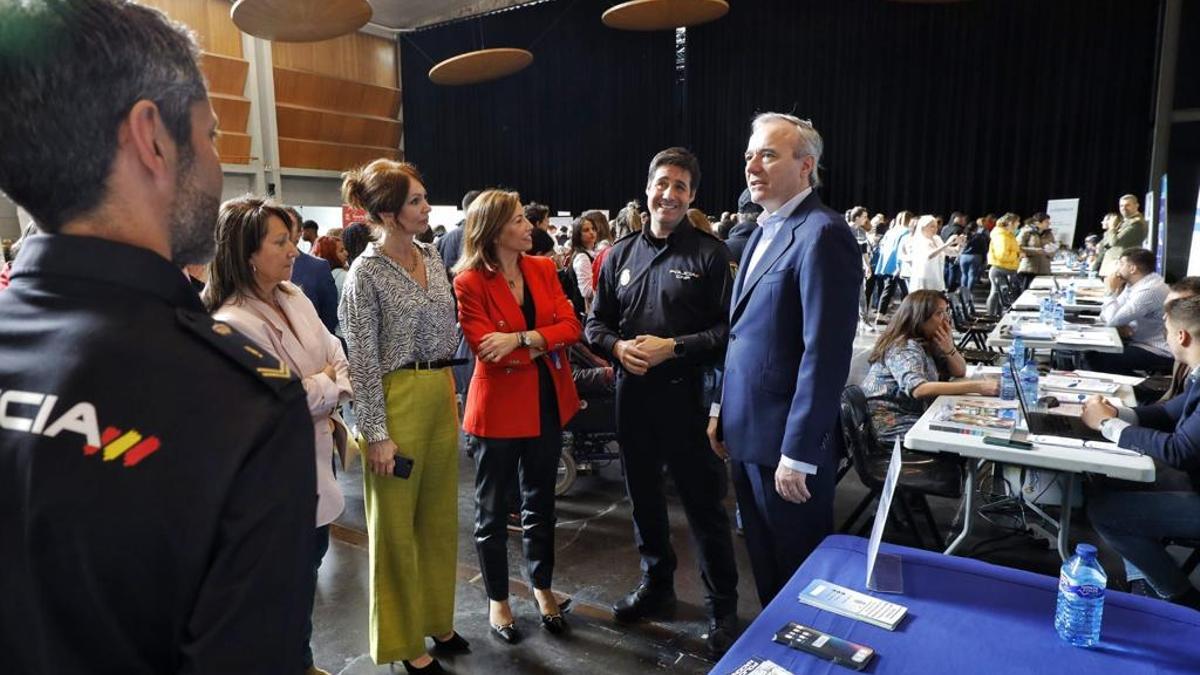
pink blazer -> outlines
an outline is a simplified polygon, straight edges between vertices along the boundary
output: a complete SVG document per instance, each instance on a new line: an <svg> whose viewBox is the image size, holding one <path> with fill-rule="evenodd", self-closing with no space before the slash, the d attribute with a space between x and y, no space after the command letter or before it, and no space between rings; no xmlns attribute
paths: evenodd
<svg viewBox="0 0 1200 675"><path fill-rule="evenodd" d="M274 294L287 317L286 323L273 308L254 297L240 295L232 297L212 315L215 319L228 323L285 363L302 380L313 421L315 435L318 503L316 518L316 527L330 524L344 509L344 498L334 476L332 466L333 444L331 415L336 406L349 400L352 395L347 360L339 340L328 332L311 302L299 288L289 282L282 282ZM332 380L321 371L326 364L332 364L338 376Z"/></svg>

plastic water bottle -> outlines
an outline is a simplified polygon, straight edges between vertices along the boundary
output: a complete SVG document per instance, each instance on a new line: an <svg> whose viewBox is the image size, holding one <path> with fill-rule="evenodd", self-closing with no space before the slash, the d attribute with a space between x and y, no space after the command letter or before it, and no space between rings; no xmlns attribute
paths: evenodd
<svg viewBox="0 0 1200 675"><path fill-rule="evenodd" d="M1063 304L1055 299L1053 306L1052 312L1053 316L1053 324L1056 330L1060 331L1063 329L1065 320L1065 310Z"/></svg>
<svg viewBox="0 0 1200 675"><path fill-rule="evenodd" d="M1011 347L1011 357L1018 371L1024 366L1026 358L1025 351L1025 346L1023 340L1020 336L1014 336Z"/></svg>
<svg viewBox="0 0 1200 675"><path fill-rule="evenodd" d="M1019 371L1021 390L1024 395L1024 403L1027 408L1032 409L1036 407L1038 398L1039 376L1035 360L1031 358L1025 362L1024 366Z"/></svg>
<svg viewBox="0 0 1200 675"><path fill-rule="evenodd" d="M1041 299L1039 307L1039 322L1044 323L1050 323L1052 319L1053 311L1052 309L1054 300L1051 297L1047 296Z"/></svg>
<svg viewBox="0 0 1200 675"><path fill-rule="evenodd" d="M1016 389L1012 374L1009 367L1006 366L1001 369L1000 392L1000 398L1003 400L1016 400Z"/></svg>
<svg viewBox="0 0 1200 675"><path fill-rule="evenodd" d="M1093 545L1081 543L1076 546L1076 554L1064 563L1061 569L1055 621L1055 628L1061 639L1075 646L1089 647L1099 642L1107 577L1096 556L1097 550Z"/></svg>
<svg viewBox="0 0 1200 675"><path fill-rule="evenodd" d="M1070 282L1065 292L1065 300L1066 304L1075 305L1076 303L1076 288L1074 282Z"/></svg>

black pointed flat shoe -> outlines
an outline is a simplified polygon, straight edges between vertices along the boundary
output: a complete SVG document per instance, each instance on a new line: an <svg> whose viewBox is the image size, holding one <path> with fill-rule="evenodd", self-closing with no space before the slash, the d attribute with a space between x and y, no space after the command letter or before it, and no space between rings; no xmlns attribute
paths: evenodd
<svg viewBox="0 0 1200 675"><path fill-rule="evenodd" d="M552 634L556 635L560 635L567 631L568 626L563 615L568 611L572 600L568 598L558 605L558 611L552 614L541 614L541 621L542 627Z"/></svg>
<svg viewBox="0 0 1200 675"><path fill-rule="evenodd" d="M437 659L433 659L430 663L423 667L418 668L414 666L408 661L401 661L407 673L411 674L434 675L440 675L448 672L440 665Z"/></svg>
<svg viewBox="0 0 1200 675"><path fill-rule="evenodd" d="M516 644L521 640L521 635L514 621L507 624L501 625L491 624L491 629L492 635L508 644Z"/></svg>
<svg viewBox="0 0 1200 675"><path fill-rule="evenodd" d="M454 632L451 638L444 641L439 640L434 636L430 636L434 643L433 650L444 654L455 654L468 653L470 650L469 642L456 632Z"/></svg>

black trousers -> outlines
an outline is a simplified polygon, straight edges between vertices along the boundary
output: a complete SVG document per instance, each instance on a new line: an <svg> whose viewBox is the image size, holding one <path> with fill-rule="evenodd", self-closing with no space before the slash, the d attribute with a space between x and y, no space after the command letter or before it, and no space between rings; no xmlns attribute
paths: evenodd
<svg viewBox="0 0 1200 675"><path fill-rule="evenodd" d="M617 385L617 415L618 435L626 471L626 487L633 506L634 532L645 584L672 587L677 558L671 543L663 470L665 465L674 482L688 521L706 594L706 605L711 616L727 616L737 613L737 574L728 515L722 503L729 487L725 464L712 452L706 437L707 413L702 404L702 375L698 368L668 365L638 377L622 372Z"/></svg>
<svg viewBox="0 0 1200 675"><path fill-rule="evenodd" d="M509 510L508 498L514 484L519 482L523 549L530 583L534 589L550 589L554 567L555 487L561 447L561 433L556 400L552 398L541 406L541 433L538 437L513 439L481 438L476 455L476 517L474 533L485 589L490 600L503 601L508 598L507 517Z"/></svg>
<svg viewBox="0 0 1200 675"><path fill-rule="evenodd" d="M901 300L908 294L907 282L898 275L888 276L882 281L883 288L877 308L878 314L884 314L888 312L892 300L894 296ZM897 297L897 291L900 291Z"/></svg>
<svg viewBox="0 0 1200 675"><path fill-rule="evenodd" d="M807 503L799 504L786 501L776 492L774 478L776 467L744 462L732 461L733 482L758 596L764 608L785 585L808 556L833 529L833 501L836 482L836 469L831 466L820 466L816 474L806 477L806 485L812 497Z"/></svg>

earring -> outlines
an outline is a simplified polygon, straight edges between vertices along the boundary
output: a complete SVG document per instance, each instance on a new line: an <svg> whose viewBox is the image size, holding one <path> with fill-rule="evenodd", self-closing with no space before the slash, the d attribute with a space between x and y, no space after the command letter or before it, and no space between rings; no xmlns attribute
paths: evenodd
<svg viewBox="0 0 1200 675"><path fill-rule="evenodd" d="M253 273L257 273L257 269L255 265L252 262L251 264L251 268Z"/></svg>

